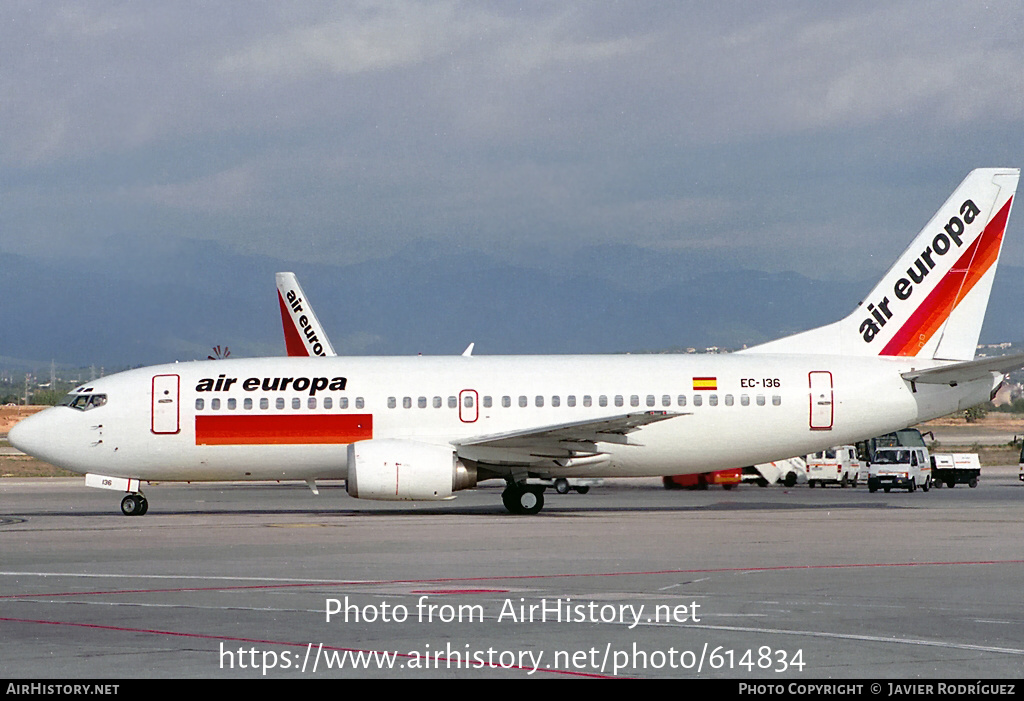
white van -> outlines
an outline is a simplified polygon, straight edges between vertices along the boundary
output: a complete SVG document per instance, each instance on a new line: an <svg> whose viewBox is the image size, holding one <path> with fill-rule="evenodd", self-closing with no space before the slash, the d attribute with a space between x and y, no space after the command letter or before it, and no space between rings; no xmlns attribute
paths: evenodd
<svg viewBox="0 0 1024 701"><path fill-rule="evenodd" d="M857 459L855 446L850 445L841 445L807 455L806 462L808 486L813 488L815 485L838 484L842 487L850 485L856 488L861 468L861 462Z"/></svg>
<svg viewBox="0 0 1024 701"><path fill-rule="evenodd" d="M892 487L906 489L911 493L919 487L926 492L930 489L932 481L930 457L926 448L916 447L889 447L876 449L869 469L868 486L871 493L881 488L888 493Z"/></svg>

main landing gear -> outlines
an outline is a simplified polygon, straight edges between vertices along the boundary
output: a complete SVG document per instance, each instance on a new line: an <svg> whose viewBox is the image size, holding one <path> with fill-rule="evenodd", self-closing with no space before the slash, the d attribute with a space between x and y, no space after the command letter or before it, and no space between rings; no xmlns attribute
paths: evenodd
<svg viewBox="0 0 1024 701"><path fill-rule="evenodd" d="M125 496L121 503L121 509L124 515L129 516L140 516L146 514L148 510L148 501L142 493L133 493Z"/></svg>
<svg viewBox="0 0 1024 701"><path fill-rule="evenodd" d="M502 500L505 507L511 514L522 515L532 515L540 512L544 504L544 486L510 482L502 494Z"/></svg>

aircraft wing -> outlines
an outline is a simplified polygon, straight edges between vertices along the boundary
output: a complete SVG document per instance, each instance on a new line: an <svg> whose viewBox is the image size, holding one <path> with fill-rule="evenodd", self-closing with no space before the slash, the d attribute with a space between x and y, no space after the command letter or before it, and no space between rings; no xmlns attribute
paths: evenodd
<svg viewBox="0 0 1024 701"><path fill-rule="evenodd" d="M606 418L567 423L468 438L454 443L461 453L472 452L471 448L487 448L526 453L533 457L562 458L577 455L600 455L595 443L602 442L632 445L627 436L646 425L689 414L664 411L648 411L620 415Z"/></svg>
<svg viewBox="0 0 1024 701"><path fill-rule="evenodd" d="M960 382L967 382L984 378L993 372L1006 373L1024 367L1024 353L1019 354L979 359L931 368L911 371L902 373L903 378L912 382L928 384L947 384L954 385Z"/></svg>

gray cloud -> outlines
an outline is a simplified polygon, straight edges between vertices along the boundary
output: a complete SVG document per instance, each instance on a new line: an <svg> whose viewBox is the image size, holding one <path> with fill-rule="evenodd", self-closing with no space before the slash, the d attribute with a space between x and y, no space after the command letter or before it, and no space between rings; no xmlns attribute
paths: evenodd
<svg viewBox="0 0 1024 701"><path fill-rule="evenodd" d="M832 274L886 266L869 253L910 238L969 169L985 165L1020 165L1024 155L1024 27L1019 2L918 2L898 3L618 3L395 2L391 3L7 3L0 7L0 155L6 170L0 191L0 249L34 255L52 248L99 255L110 234L215 240L234 249L292 260L353 260L388 255L418 240L508 253L626 241L655 249L732 251L743 265L776 270L796 265ZM1014 218L1007 255L1024 257L1019 216Z"/></svg>

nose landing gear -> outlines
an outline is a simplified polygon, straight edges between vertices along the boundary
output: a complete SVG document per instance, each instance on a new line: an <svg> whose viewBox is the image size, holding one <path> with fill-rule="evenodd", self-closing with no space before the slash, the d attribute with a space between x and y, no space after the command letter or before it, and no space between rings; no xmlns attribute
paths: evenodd
<svg viewBox="0 0 1024 701"><path fill-rule="evenodd" d="M121 503L121 509L124 515L129 516L140 516L146 514L148 510L148 501L142 493L133 493L125 496Z"/></svg>

